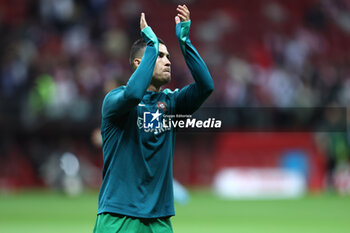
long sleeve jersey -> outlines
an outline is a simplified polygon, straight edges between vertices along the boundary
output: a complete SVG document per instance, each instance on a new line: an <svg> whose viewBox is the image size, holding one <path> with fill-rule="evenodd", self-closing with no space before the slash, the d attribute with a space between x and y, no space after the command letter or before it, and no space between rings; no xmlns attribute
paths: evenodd
<svg viewBox="0 0 350 233"><path fill-rule="evenodd" d="M98 214L107 212L141 218L157 218L175 215L173 198L172 165L175 140L175 130L162 128L162 115L191 114L199 107L211 93L214 87L212 79L205 64L190 41L189 36L190 21L177 24L176 29L176 34L187 65L190 70L195 82L179 90L172 91L168 89L158 92L151 92L147 90L152 78L153 71L158 54L158 39L149 26L143 29L141 34L147 44L141 63L132 75L127 84L113 90L107 94L103 102L101 131L103 142L103 180L99 196Z"/></svg>

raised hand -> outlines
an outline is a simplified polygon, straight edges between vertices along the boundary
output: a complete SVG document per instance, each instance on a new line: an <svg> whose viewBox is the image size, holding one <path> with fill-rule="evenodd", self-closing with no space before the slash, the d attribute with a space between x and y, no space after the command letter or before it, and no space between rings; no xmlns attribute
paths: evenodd
<svg viewBox="0 0 350 233"><path fill-rule="evenodd" d="M143 13L141 13L140 22L140 29L142 30L148 26L148 25L145 18L145 14Z"/></svg>
<svg viewBox="0 0 350 233"><path fill-rule="evenodd" d="M177 24L181 22L181 21L185 22L190 20L190 12L186 5L178 5L177 9L176 9L178 13L176 17L175 15L175 23Z"/></svg>

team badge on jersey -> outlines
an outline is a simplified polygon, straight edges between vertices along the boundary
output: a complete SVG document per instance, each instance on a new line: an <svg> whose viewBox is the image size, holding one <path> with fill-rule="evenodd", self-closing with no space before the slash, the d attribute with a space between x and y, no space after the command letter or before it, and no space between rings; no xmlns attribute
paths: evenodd
<svg viewBox="0 0 350 233"><path fill-rule="evenodd" d="M161 110L163 110L163 112L167 112L167 104L165 102L159 101L157 103L157 108Z"/></svg>

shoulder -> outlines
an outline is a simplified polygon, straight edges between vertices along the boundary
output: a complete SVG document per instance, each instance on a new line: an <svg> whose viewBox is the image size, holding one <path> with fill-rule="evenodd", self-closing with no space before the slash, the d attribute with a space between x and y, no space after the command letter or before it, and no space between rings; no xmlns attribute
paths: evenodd
<svg viewBox="0 0 350 233"><path fill-rule="evenodd" d="M107 93L104 98L102 105L103 109L108 108L110 106L115 104L120 98L122 94L125 89L125 86L121 86L119 87L114 89Z"/></svg>
<svg viewBox="0 0 350 233"><path fill-rule="evenodd" d="M113 96L117 95L123 91L125 90L125 86L123 85L124 86L119 86L119 87L112 90L105 95L104 101L109 100L107 99L113 98Z"/></svg>
<svg viewBox="0 0 350 233"><path fill-rule="evenodd" d="M121 85L123 86L120 86L114 89L109 92L108 92L106 96L112 95L120 92L124 90L125 90L126 86L125 88L125 85Z"/></svg>

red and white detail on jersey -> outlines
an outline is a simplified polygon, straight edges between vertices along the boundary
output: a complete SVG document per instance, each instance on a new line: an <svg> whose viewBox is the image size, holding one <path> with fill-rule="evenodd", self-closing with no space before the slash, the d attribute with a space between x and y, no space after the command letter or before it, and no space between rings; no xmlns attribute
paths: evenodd
<svg viewBox="0 0 350 233"><path fill-rule="evenodd" d="M165 102L159 101L157 103L157 108L161 110L163 110L163 112L166 112L167 110L167 104Z"/></svg>

